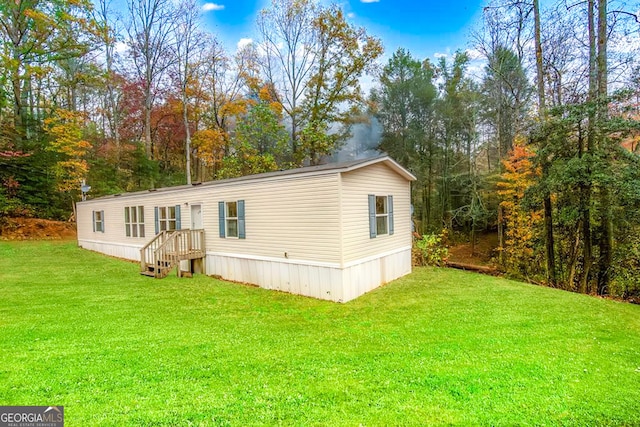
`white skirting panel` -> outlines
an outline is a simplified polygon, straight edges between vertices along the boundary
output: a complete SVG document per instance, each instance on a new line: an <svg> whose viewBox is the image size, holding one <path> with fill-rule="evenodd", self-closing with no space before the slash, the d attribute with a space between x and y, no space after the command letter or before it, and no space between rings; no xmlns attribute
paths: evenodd
<svg viewBox="0 0 640 427"><path fill-rule="evenodd" d="M79 240L78 245L83 248L116 257L136 261L140 261L140 247L127 245L85 240Z"/></svg>
<svg viewBox="0 0 640 427"><path fill-rule="evenodd" d="M375 259L368 259L360 263L351 263L351 265L343 270L344 295L343 293L344 302L354 299L382 285L405 275L411 273L411 249L409 249L390 254L385 255Z"/></svg>
<svg viewBox="0 0 640 427"><path fill-rule="evenodd" d="M377 258L369 258L353 262L341 269L338 265L320 265L316 262L307 264L299 260L293 261L274 259L252 259L246 256L242 257L224 254L206 253L205 270L208 275L217 276L227 280L257 285L263 288L338 302L347 302L384 284L410 273L411 269L411 249L407 248L390 253L384 254ZM78 241L80 247L112 256L136 261L140 261L140 247L122 244L83 240Z"/></svg>
<svg viewBox="0 0 640 427"><path fill-rule="evenodd" d="M360 263L351 263L348 267L342 268L327 266L308 265L299 262L295 263L277 260L239 258L234 256L208 253L206 259L206 270L208 275L215 275L227 280L258 285L263 288L338 302L347 302L371 290L411 272L411 251L408 249L374 259L368 259Z"/></svg>
<svg viewBox="0 0 640 427"><path fill-rule="evenodd" d="M296 263L290 263L274 260L252 259L213 254L206 254L206 274L218 276L227 280L257 285L263 288L334 301L342 301L342 293L340 269L330 267L312 266Z"/></svg>

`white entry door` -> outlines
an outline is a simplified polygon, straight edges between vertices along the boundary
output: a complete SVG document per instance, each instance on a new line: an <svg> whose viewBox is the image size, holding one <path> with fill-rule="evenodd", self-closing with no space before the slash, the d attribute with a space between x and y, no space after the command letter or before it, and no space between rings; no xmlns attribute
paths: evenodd
<svg viewBox="0 0 640 427"><path fill-rule="evenodd" d="M201 205L191 205L191 230L202 229L203 227L202 214L202 210Z"/></svg>
<svg viewBox="0 0 640 427"><path fill-rule="evenodd" d="M191 214L191 230L199 230L203 228L202 208L200 204L192 204L190 208ZM202 238L201 233L191 233L191 243L193 247L204 251L204 241L200 239ZM203 259L196 259L186 262L191 262L191 267L190 271L193 273L204 273L204 264Z"/></svg>

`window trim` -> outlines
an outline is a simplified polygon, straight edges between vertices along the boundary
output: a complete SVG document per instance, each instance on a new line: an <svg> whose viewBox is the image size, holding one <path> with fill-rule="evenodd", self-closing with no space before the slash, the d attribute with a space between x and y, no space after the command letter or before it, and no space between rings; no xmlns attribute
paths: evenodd
<svg viewBox="0 0 640 427"><path fill-rule="evenodd" d="M101 211L92 211L92 214L93 232L99 232L104 233L105 231L105 223L104 210L99 210ZM98 218L99 215L99 220Z"/></svg>
<svg viewBox="0 0 640 427"><path fill-rule="evenodd" d="M239 230L238 204L238 201L230 201L225 203L225 233L228 238L238 238ZM230 205L235 204L235 216L230 216ZM235 235L232 235L231 232L230 223L232 223L235 222Z"/></svg>
<svg viewBox="0 0 640 427"><path fill-rule="evenodd" d="M241 239L246 239L245 220L245 200L232 200L230 201L218 201L218 216L219 238ZM229 236L229 229L228 227L229 221L237 221L237 236ZM236 216L232 217L228 216L228 204L236 202Z"/></svg>
<svg viewBox="0 0 640 427"><path fill-rule="evenodd" d="M124 206L124 213L125 236L133 238L144 238L146 230L145 230L144 207L145 206L140 205L136 206ZM134 218L133 212L135 212L135 221L133 220Z"/></svg>
<svg viewBox="0 0 640 427"><path fill-rule="evenodd" d="M163 206L154 206L154 212L155 234L157 235L162 231L173 232L171 231L181 230L181 212L180 205L167 205ZM173 216L169 215L173 207ZM170 228L172 223L174 224L174 228ZM164 215L164 219L160 217Z"/></svg>
<svg viewBox="0 0 640 427"><path fill-rule="evenodd" d="M381 195L369 194L368 196L369 230L371 239L381 236L389 236L394 234L394 222L393 199L393 195ZM385 202L386 212L378 213L377 206L378 206L377 202L380 197L385 197ZM386 229L386 233L378 233L378 218L385 218Z"/></svg>
<svg viewBox="0 0 640 427"><path fill-rule="evenodd" d="M375 213L376 223L376 236L389 235L389 224L388 201L388 196L382 196L376 195L375 197L376 205L375 203L376 209ZM380 199L382 202L383 212L378 212L378 202ZM379 219L383 219L384 228L384 232L381 232Z"/></svg>

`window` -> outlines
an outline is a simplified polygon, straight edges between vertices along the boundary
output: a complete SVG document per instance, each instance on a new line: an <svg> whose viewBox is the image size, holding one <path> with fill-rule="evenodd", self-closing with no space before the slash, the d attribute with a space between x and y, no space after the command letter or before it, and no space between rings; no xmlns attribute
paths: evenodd
<svg viewBox="0 0 640 427"><path fill-rule="evenodd" d="M93 231L96 232L100 232L104 233L105 228L104 221L104 211L93 211Z"/></svg>
<svg viewBox="0 0 640 427"><path fill-rule="evenodd" d="M160 231L172 231L176 229L176 219L175 215L176 211L175 207L159 207L159 221Z"/></svg>
<svg viewBox="0 0 640 427"><path fill-rule="evenodd" d="M237 206L237 202L226 202L226 233L227 237L238 237L238 223Z"/></svg>
<svg viewBox="0 0 640 427"><path fill-rule="evenodd" d="M125 223L125 232L127 237L145 237L144 214L144 206L134 206L130 207L124 207Z"/></svg>
<svg viewBox="0 0 640 427"><path fill-rule="evenodd" d="M222 201L219 202L219 236L222 238L232 238L245 239L245 204L244 200L226 202Z"/></svg>
<svg viewBox="0 0 640 427"><path fill-rule="evenodd" d="M172 231L181 229L181 224L180 205L174 205L176 206L155 207L154 211L155 217L155 228L156 234L162 231Z"/></svg>
<svg viewBox="0 0 640 427"><path fill-rule="evenodd" d="M369 218L370 238L374 238L383 235L390 235L394 234L393 201L393 196L389 195L385 196L369 195Z"/></svg>
<svg viewBox="0 0 640 427"><path fill-rule="evenodd" d="M376 196L376 234L379 235L388 234L388 221L387 200L387 196Z"/></svg>

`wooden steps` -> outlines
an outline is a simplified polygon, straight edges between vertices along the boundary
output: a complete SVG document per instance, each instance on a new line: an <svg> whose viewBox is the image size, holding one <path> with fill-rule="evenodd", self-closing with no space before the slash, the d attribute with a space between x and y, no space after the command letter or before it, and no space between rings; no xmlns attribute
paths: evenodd
<svg viewBox="0 0 640 427"><path fill-rule="evenodd" d="M185 272L182 271L179 266L181 261L188 261L204 258L205 254L204 237L204 230L177 230L169 232L163 231L156 236L141 249L141 267L140 274L151 277L160 278L166 277L173 268L177 266L177 277L192 277L191 262L189 262L190 270Z"/></svg>

